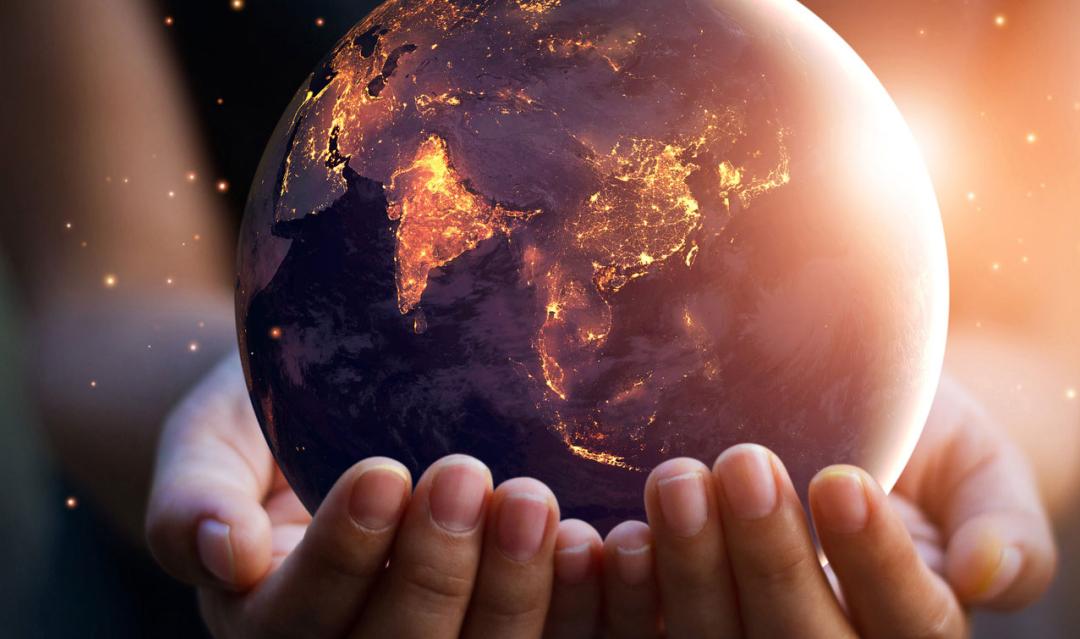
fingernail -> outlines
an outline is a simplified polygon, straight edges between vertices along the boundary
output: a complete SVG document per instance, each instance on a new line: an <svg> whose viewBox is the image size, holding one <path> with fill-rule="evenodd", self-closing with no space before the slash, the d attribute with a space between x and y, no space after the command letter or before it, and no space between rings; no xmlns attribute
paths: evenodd
<svg viewBox="0 0 1080 639"><path fill-rule="evenodd" d="M506 496L499 507L496 525L496 544L502 552L512 559L521 562L529 561L537 554L543 541L551 509L550 502L547 496L541 493L523 492Z"/></svg>
<svg viewBox="0 0 1080 639"><path fill-rule="evenodd" d="M651 545L647 543L622 545L616 547L616 566L620 579L628 585L635 586L643 583L650 577L652 565Z"/></svg>
<svg viewBox="0 0 1080 639"><path fill-rule="evenodd" d="M1001 549L996 565L993 570L984 581L982 587L977 589L975 598L983 601L992 599L1003 593L1015 580L1022 568L1022 552L1014 546L1008 546Z"/></svg>
<svg viewBox="0 0 1080 639"><path fill-rule="evenodd" d="M742 445L722 455L718 463L718 471L723 487L726 500L734 515L740 519L751 520L762 518L772 513L777 505L777 488L770 454L765 448L755 445Z"/></svg>
<svg viewBox="0 0 1080 639"><path fill-rule="evenodd" d="M571 585L583 582L590 572L592 564L592 543L586 542L574 546L556 549L555 554L554 568L556 579L565 584Z"/></svg>
<svg viewBox="0 0 1080 639"><path fill-rule="evenodd" d="M859 473L851 469L836 468L827 470L814 479L814 489L815 503L819 521L815 522L833 532L841 534L854 534L864 529L868 520L868 503L864 483Z"/></svg>
<svg viewBox="0 0 1080 639"><path fill-rule="evenodd" d="M363 471L354 483L350 497L349 507L352 518L361 527L373 532L382 531L395 524L400 516L408 483L407 478L400 469L389 465L379 465Z"/></svg>
<svg viewBox="0 0 1080 639"><path fill-rule="evenodd" d="M703 530L708 518L708 506L701 472L694 471L660 479L657 483L660 507L665 523L674 536L691 537Z"/></svg>
<svg viewBox="0 0 1080 639"><path fill-rule="evenodd" d="M198 526L196 538L198 555L205 568L219 579L227 583L232 583L235 579L234 559L230 537L230 526L218 520L209 518L201 521Z"/></svg>
<svg viewBox="0 0 1080 639"><path fill-rule="evenodd" d="M477 462L463 461L448 464L438 470L429 494L429 506L431 515L436 524L448 531L459 533L473 530L479 523L490 482L489 476L484 467Z"/></svg>

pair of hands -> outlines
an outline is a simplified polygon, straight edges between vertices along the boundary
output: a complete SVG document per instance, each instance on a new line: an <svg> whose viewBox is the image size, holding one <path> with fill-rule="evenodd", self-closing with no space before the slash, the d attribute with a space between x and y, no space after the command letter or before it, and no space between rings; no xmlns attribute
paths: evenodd
<svg viewBox="0 0 1080 639"><path fill-rule="evenodd" d="M1047 587L1055 561L1055 545L1031 475L1017 450L993 430L975 405L954 384L944 381L919 447L890 497L864 471L844 465L825 469L809 485L813 521L830 567L822 571L798 497L780 460L762 447L741 444L723 453L712 468L684 457L663 463L650 474L644 494L649 523L624 522L603 539L584 521L560 520L556 498L540 481L513 478L493 489L489 471L475 459L454 455L436 462L414 485L407 469L390 458L359 461L338 480L313 519L291 491L274 462L252 413L238 363L230 360L205 379L169 418L163 434L146 525L154 557L174 576L197 587L203 616L217 637L595 637L761 637L960 637L967 634L966 608L975 605L1012 609L1031 602Z"/></svg>

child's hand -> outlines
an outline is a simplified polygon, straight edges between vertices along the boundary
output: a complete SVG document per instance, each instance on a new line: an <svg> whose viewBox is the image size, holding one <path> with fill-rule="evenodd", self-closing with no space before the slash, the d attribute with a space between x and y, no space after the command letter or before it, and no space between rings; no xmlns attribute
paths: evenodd
<svg viewBox="0 0 1080 639"><path fill-rule="evenodd" d="M890 499L864 471L844 465L823 470L809 485L814 523L848 610L835 599L825 572L820 567L800 503L780 460L759 446L736 446L721 455L711 471L697 460L675 459L658 466L647 481L646 500L650 529L626 523L609 534L606 573L616 574L625 563L647 571L650 562L631 552L637 547L654 556L654 578L640 578L634 585L608 579L608 623L651 630L626 636L656 636L656 616L661 616L671 637L789 636L794 637L961 637L967 633L966 605L1013 609L1030 603L1046 589L1055 564L1055 550L1048 522L1028 468L1012 444L1000 436L961 390L945 380L919 446ZM620 601L639 602L624 609Z"/></svg>
<svg viewBox="0 0 1080 639"><path fill-rule="evenodd" d="M532 479L511 479L492 491L490 473L478 460L452 455L428 468L413 491L408 471L393 459L371 458L356 464L339 479L312 520L277 470L251 409L237 361L224 364L196 388L168 420L160 447L147 524L148 538L155 557L172 575L199 588L201 612L217 637L536 637L545 626L568 629L592 623L598 603L599 535L582 522L560 522L556 499L544 485Z"/></svg>

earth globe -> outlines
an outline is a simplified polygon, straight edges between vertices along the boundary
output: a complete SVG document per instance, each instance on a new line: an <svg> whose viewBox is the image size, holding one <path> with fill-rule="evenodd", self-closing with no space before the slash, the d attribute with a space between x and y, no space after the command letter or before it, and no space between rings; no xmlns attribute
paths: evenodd
<svg viewBox="0 0 1080 639"><path fill-rule="evenodd" d="M920 434L940 375L947 319L947 265L941 220L930 180L908 127L876 77L836 33L795 0L388 0L345 35L303 84L270 140L250 193L239 249L236 307L241 351L252 401L270 447L299 498L313 511L342 472L362 457L381 454L400 460L417 476L436 459L453 452L474 455L489 466L496 481L519 475L535 476L553 488L565 516L581 517L601 529L643 514L642 491L648 471L663 459L689 455L707 462L740 441L766 445L782 457L799 491L825 465L842 462L862 465L888 489L896 481Z"/></svg>

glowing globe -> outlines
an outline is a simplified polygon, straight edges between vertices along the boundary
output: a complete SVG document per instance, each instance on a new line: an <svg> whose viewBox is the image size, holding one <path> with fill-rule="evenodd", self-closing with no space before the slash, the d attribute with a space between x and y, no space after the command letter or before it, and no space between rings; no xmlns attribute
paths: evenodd
<svg viewBox="0 0 1080 639"><path fill-rule="evenodd" d="M888 487L894 483L920 434L940 372L947 318L947 273L942 228L932 186L904 121L873 74L838 36L801 5L785 0L429 0L385 3L341 40L300 89L269 144L250 195L240 246L237 304L239 336L253 404L277 461L305 505L313 510L345 468L363 457L386 454L419 473L452 451L474 455L490 466L496 480L529 474L553 487L565 516L580 516L602 527L641 514L645 474L661 460L686 454L710 463L725 447L750 440L779 453L801 491L816 470L835 462L859 463Z"/></svg>

